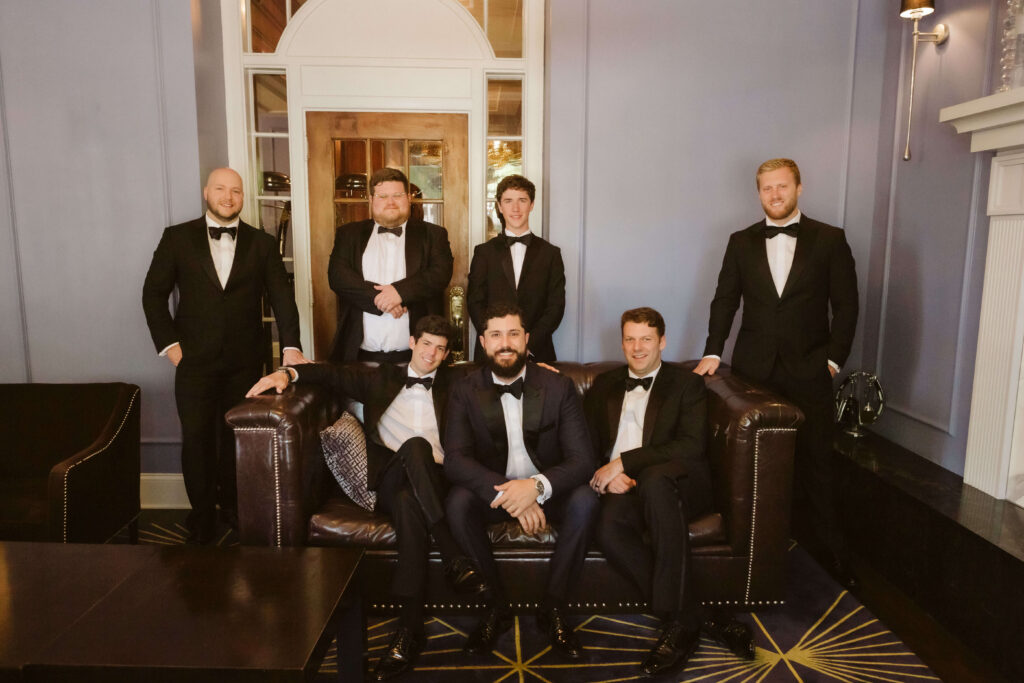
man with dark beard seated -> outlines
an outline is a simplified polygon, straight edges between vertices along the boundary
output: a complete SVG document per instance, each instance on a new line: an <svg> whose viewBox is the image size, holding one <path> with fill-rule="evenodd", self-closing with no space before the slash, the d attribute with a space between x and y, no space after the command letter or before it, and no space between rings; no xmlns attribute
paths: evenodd
<svg viewBox="0 0 1024 683"><path fill-rule="evenodd" d="M527 533L535 533L552 521L559 531L545 593L537 615L538 626L548 633L553 649L575 659L582 656L581 644L564 616L567 592L579 576L598 509L597 494L587 486L594 469L594 457L579 397L570 379L525 361L529 335L523 326L521 311L515 305L499 304L486 308L480 341L487 358L483 367L462 379L452 389L445 435L445 474L452 484L445 506L455 538L478 564L489 587L486 611L463 647L468 653L487 653L512 622L510 604L499 577L487 534L487 525L514 517Z"/></svg>

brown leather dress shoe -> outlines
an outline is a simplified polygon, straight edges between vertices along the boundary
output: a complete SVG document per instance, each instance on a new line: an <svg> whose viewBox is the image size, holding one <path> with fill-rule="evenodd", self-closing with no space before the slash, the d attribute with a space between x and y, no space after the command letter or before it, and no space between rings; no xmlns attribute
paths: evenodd
<svg viewBox="0 0 1024 683"><path fill-rule="evenodd" d="M641 671L646 675L651 676L667 674L675 674L684 669L691 655L697 650L699 643L699 631L685 628L679 621L672 621L667 623L663 629L662 634L655 646L641 664Z"/></svg>
<svg viewBox="0 0 1024 683"><path fill-rule="evenodd" d="M400 627L393 636L388 648L378 661L373 672L373 680L380 681L391 679L403 673L411 667L419 653L422 645L421 639L407 627Z"/></svg>
<svg viewBox="0 0 1024 683"><path fill-rule="evenodd" d="M573 629L569 625L559 607L548 610L539 610L537 614L537 624L540 629L547 632L553 649L573 659L579 659L583 653L582 647Z"/></svg>

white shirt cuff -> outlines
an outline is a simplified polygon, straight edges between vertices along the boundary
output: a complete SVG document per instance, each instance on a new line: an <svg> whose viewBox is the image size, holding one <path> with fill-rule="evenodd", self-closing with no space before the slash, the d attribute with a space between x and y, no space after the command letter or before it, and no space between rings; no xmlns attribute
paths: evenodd
<svg viewBox="0 0 1024 683"><path fill-rule="evenodd" d="M828 365L837 373L841 370L840 366L834 362L830 360L828 360Z"/></svg>
<svg viewBox="0 0 1024 683"><path fill-rule="evenodd" d="M551 498L553 491L550 482L545 475L541 474L532 475L531 478L541 481L544 487L544 493L538 497L536 502L541 505Z"/></svg>
<svg viewBox="0 0 1024 683"><path fill-rule="evenodd" d="M158 355L162 357L166 356L168 352L172 347L180 345L179 344L179 342L174 342L166 347L162 350L160 351Z"/></svg>
<svg viewBox="0 0 1024 683"><path fill-rule="evenodd" d="M721 357L717 355L711 354L703 356L703 358L712 358L721 361Z"/></svg>

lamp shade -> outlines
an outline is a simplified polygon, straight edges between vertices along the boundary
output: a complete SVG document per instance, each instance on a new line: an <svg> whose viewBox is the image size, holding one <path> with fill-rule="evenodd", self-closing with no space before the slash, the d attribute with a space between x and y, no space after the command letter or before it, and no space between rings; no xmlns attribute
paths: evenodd
<svg viewBox="0 0 1024 683"><path fill-rule="evenodd" d="M901 4L900 17L909 19L922 17L934 12L934 0L901 0Z"/></svg>

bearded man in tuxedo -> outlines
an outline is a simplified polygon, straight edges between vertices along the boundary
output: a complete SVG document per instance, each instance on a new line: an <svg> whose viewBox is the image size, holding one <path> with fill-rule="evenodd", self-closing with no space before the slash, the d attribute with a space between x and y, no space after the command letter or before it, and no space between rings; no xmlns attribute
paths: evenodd
<svg viewBox="0 0 1024 683"><path fill-rule="evenodd" d="M733 370L764 385L796 404L806 417L798 432L795 456L795 499L806 499L810 509L800 517L811 522L811 535L803 540L812 551L823 554L825 566L840 583L851 589L858 584L849 566L849 553L836 513L833 438L834 428L832 382L850 352L858 315L858 295L854 260L843 230L803 216L797 204L802 188L799 168L793 160L780 158L763 162L756 172L756 185L766 218L730 236L710 309L709 330L703 358L693 372L700 374L715 374L736 312L742 300L743 314L732 357Z"/></svg>

